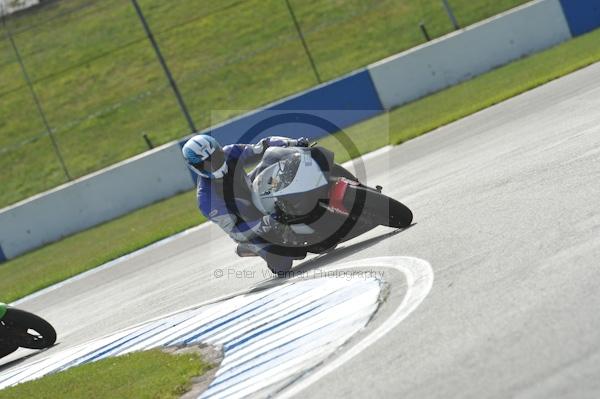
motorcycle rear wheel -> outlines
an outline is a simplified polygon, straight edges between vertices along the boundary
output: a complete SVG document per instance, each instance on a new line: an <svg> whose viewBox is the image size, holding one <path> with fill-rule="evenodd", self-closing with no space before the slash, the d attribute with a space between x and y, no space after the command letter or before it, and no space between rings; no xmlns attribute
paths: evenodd
<svg viewBox="0 0 600 399"><path fill-rule="evenodd" d="M36 315L19 309L9 308L6 313L2 321L8 333L11 334L11 338L16 345L26 348L33 349L42 349L50 347L56 342L56 331L47 321Z"/></svg>
<svg viewBox="0 0 600 399"><path fill-rule="evenodd" d="M397 228L404 228L411 225L413 218L413 213L409 208L400 202L368 187L360 186L350 186L348 190L356 190L352 198L360 203L356 205L359 209L361 218L377 225L382 225Z"/></svg>

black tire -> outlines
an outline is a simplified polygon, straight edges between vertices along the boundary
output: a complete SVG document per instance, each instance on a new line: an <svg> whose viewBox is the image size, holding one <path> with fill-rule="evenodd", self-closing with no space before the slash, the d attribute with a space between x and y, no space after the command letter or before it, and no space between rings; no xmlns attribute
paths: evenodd
<svg viewBox="0 0 600 399"><path fill-rule="evenodd" d="M382 194L378 194L385 197L389 200L389 207L390 211L389 218L389 222L388 226L398 228L405 228L411 225L413 218L413 214L411 210L406 206L400 202L394 199L387 197Z"/></svg>
<svg viewBox="0 0 600 399"><path fill-rule="evenodd" d="M359 187L353 186L352 189L365 191L365 203L359 207L363 208L362 216L366 216L375 221L377 225L383 225L396 228L401 228L408 227L412 223L413 217L412 211L402 203L386 196L378 191L361 184ZM342 177L360 184L359 179L339 164L334 164L332 168L331 175L333 178ZM360 194L356 193L350 197L354 199L364 197ZM389 209L389 215L381 215L385 213L384 209ZM349 209L351 209L350 203Z"/></svg>
<svg viewBox="0 0 600 399"><path fill-rule="evenodd" d="M0 358L4 357L12 353L18 349L18 346L13 344L9 343L2 342L0 345Z"/></svg>
<svg viewBox="0 0 600 399"><path fill-rule="evenodd" d="M56 331L48 322L40 317L25 311L13 308L9 308L1 322L5 323L5 327L10 333L15 344L25 348L34 349L42 349L50 347L56 342ZM28 331L33 330L33 332Z"/></svg>
<svg viewBox="0 0 600 399"><path fill-rule="evenodd" d="M397 228L403 228L408 227L412 223L413 217L412 211L402 203L381 193L376 190L366 187L360 186L351 186L347 189L355 191L349 196L347 192L346 198L350 198L351 203L347 205L348 209L356 208L360 213L359 217L377 225L382 225Z"/></svg>

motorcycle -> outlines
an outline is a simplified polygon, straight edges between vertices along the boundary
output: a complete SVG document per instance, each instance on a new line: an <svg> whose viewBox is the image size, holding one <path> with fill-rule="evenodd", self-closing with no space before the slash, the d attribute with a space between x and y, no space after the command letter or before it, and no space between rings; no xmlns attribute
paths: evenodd
<svg viewBox="0 0 600 399"><path fill-rule="evenodd" d="M29 312L14 308L4 303L0 303L0 358L6 356L15 351L20 347L32 349L44 349L53 346L56 340L56 332L52 325L42 318Z"/></svg>
<svg viewBox="0 0 600 399"><path fill-rule="evenodd" d="M278 221L280 226L268 239L270 256L266 259L269 269L276 274L289 271L291 267L290 259L304 259L308 253L321 254L333 250L338 244L356 237L380 225L396 228L404 228L411 225L413 218L411 210L400 202L383 194L380 186L373 188L362 183L350 172L334 161L334 153L322 147L312 146L310 147L274 147L267 149L261 162L251 174L252 180L251 193L254 206L264 215L270 215ZM253 256L258 255L249 247L242 246L237 248L239 256Z"/></svg>

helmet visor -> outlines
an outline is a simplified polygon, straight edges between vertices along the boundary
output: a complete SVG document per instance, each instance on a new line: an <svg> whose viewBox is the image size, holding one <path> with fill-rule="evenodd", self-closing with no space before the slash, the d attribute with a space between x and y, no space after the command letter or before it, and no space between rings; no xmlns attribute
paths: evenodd
<svg viewBox="0 0 600 399"><path fill-rule="evenodd" d="M204 174L208 174L209 175L218 170L222 167L225 161L225 157L224 153L221 149L217 148L210 156L201 162L190 165L200 172Z"/></svg>

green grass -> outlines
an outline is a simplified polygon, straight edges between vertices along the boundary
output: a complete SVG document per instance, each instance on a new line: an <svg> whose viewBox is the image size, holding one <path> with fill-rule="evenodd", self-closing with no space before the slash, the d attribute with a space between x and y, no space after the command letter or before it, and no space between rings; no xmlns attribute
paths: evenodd
<svg viewBox="0 0 600 399"><path fill-rule="evenodd" d="M0 265L0 299L9 302L114 259L159 240L203 222L204 218L197 210L194 192L185 192L165 201L157 203L91 229L71 236Z"/></svg>
<svg viewBox="0 0 600 399"><path fill-rule="evenodd" d="M191 386L190 381L193 377L201 375L213 367L202 361L199 355L195 354L170 355L159 350L144 351L117 357L104 359L97 362L77 367L36 380L5 389L0 391L0 399L23 398L50 399L74 399L155 398L180 398Z"/></svg>
<svg viewBox="0 0 600 399"><path fill-rule="evenodd" d="M345 132L354 144L359 153L369 152L388 144L397 144L436 128L575 70L600 60L600 29L589 34L562 44L554 48L487 73L476 78L399 108L351 127ZM0 300L9 302L51 284L99 265L107 261L201 222L193 193L189 192L143 209L124 217L65 239L7 262L0 267L0 291L3 295ZM338 134L321 140L320 144L336 151L336 158L340 163L357 154L349 154L342 145Z"/></svg>
<svg viewBox="0 0 600 399"><path fill-rule="evenodd" d="M56 137L71 174L78 177L144 151L143 133L147 133L157 145L187 135L187 128L129 0L54 0L36 8L9 18L8 23ZM211 117L211 110L248 110L315 85L315 79L284 2L280 0L196 0L191 8L188 1L139 0L199 128L219 122ZM424 42L417 24L423 19L433 37L448 33L452 28L440 1L410 0L291 0L322 78L328 80L382 58ZM9 42L1 35L0 40L0 158L0 207L63 183L65 178L27 89ZM527 0L452 0L459 22L465 26L520 4ZM226 118L240 111L221 113Z"/></svg>

